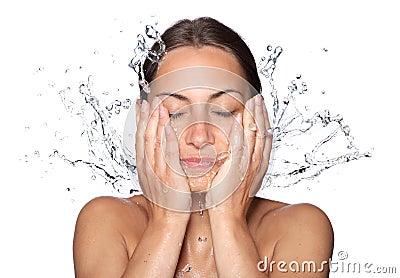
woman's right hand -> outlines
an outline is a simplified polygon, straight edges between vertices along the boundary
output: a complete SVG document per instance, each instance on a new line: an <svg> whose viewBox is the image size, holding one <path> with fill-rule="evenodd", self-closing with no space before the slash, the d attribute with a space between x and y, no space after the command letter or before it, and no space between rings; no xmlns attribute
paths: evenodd
<svg viewBox="0 0 400 278"><path fill-rule="evenodd" d="M162 104L158 97L154 97L150 106L148 102L144 100L136 106L136 120L137 124L136 141L136 160L139 182L144 195L148 199L149 217L153 220L157 219L160 220L188 219L191 215L182 211L189 212L191 207L190 190L187 179L180 163L178 140L174 130L170 125L169 112Z"/></svg>

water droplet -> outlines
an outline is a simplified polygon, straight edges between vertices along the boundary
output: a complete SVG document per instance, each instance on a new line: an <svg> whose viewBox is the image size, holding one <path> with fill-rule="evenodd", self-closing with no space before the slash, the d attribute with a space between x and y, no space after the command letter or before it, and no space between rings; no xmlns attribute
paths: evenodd
<svg viewBox="0 0 400 278"><path fill-rule="evenodd" d="M302 82L302 88L301 93L303 93L308 90L307 88L307 84L304 82Z"/></svg>
<svg viewBox="0 0 400 278"><path fill-rule="evenodd" d="M298 79L300 79L301 78L301 74L297 74L296 77Z"/></svg>
<svg viewBox="0 0 400 278"><path fill-rule="evenodd" d="M159 34L157 30L152 26L150 25L146 25L145 30L146 35L150 38L153 39L158 39L160 35Z"/></svg>
<svg viewBox="0 0 400 278"><path fill-rule="evenodd" d="M113 104L109 104L111 105L107 105L106 108L109 112L110 111L113 109Z"/></svg>
<svg viewBox="0 0 400 278"><path fill-rule="evenodd" d="M349 136L350 132L350 127L346 125L342 127L343 133L344 131L345 136Z"/></svg>
<svg viewBox="0 0 400 278"><path fill-rule="evenodd" d="M131 100L129 99L127 99L123 102L122 107L125 109L129 109L131 105Z"/></svg>
<svg viewBox="0 0 400 278"><path fill-rule="evenodd" d="M185 272L189 272L193 269L192 268L191 264L186 264L182 270L180 271Z"/></svg>
<svg viewBox="0 0 400 278"><path fill-rule="evenodd" d="M207 237L203 237L199 236L198 239L199 242L207 242L208 238L207 240Z"/></svg>

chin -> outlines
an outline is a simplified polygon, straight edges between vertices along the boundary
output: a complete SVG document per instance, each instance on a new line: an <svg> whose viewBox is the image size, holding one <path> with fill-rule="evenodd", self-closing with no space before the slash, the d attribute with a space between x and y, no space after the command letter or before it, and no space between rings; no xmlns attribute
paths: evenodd
<svg viewBox="0 0 400 278"><path fill-rule="evenodd" d="M190 177L188 178L189 182L189 185L191 192L198 192L205 191L211 188L213 178L206 174L204 174L204 175L196 177Z"/></svg>

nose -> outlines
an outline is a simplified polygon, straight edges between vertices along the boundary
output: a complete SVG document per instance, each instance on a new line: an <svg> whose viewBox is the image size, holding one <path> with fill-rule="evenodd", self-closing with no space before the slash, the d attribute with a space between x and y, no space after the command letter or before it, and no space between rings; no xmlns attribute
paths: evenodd
<svg viewBox="0 0 400 278"><path fill-rule="evenodd" d="M213 130L213 126L211 124L204 122L193 123L190 127L188 127L184 135L185 137L185 142L187 145L191 145L197 148L197 149L201 149L204 145L210 144L212 145L215 143L215 139Z"/></svg>

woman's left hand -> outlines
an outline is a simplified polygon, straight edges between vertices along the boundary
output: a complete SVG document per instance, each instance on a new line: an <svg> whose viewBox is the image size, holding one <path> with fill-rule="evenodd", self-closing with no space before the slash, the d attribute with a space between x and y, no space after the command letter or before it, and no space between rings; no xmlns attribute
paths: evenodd
<svg viewBox="0 0 400 278"><path fill-rule="evenodd" d="M216 212L245 218L252 199L256 194L260 187L265 174L267 170L272 143L272 135L269 131L270 127L267 111L261 95L257 95L247 101L245 107L243 117L239 114L234 122L229 135L231 155L220 168L213 180L211 188L207 194L206 199L208 203L220 203L210 210L210 214ZM223 199L226 199L221 203L219 202Z"/></svg>

